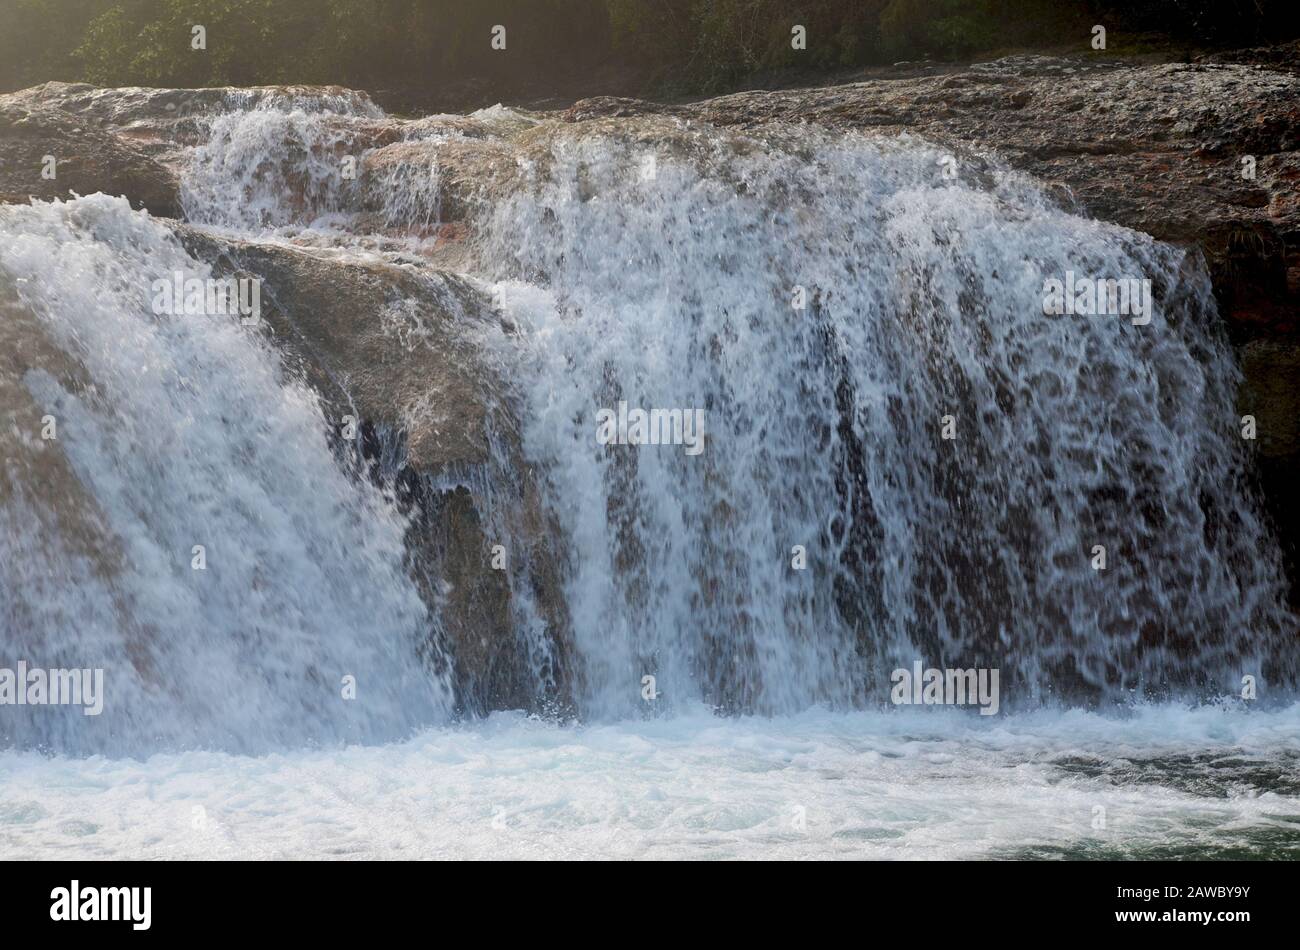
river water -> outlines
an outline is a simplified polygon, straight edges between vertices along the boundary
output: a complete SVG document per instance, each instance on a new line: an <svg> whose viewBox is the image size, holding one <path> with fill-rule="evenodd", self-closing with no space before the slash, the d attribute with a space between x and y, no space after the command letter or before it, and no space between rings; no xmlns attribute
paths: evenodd
<svg viewBox="0 0 1300 950"><path fill-rule="evenodd" d="M615 122L577 130L497 108L477 117L490 137L534 136L478 218L467 276L498 320L476 322L465 336L506 386L524 460L540 474L542 504L562 544L563 638L520 596L513 620L534 656L565 652L575 675L559 716L458 708L447 664L427 661L441 621L407 570L404 512L339 456L319 400L263 338L229 319L161 318L145 293L159 277L212 277L167 225L104 195L0 210L0 298L14 352L44 354L0 377L14 433L0 490L0 610L7 664L105 668L109 695L102 719L71 708L6 706L0 766L0 854L9 857L741 857L1294 856L1300 843L1300 705L1295 704L1296 648L1277 547L1252 492L1232 401L1239 376L1202 265L1181 250L1063 209L1037 184L985 157L955 157L930 142L775 127L725 134L689 123ZM232 100L183 159L187 221L217 236L296 246L343 261L417 261L442 201L436 148L463 133L407 131L436 161L384 173L379 207L337 169L352 126L386 118L365 100ZM998 711L890 705L891 671L913 665L1000 671ZM1045 314L1043 282L1070 274L1148 281L1154 303L1143 317ZM622 405L700 420L693 445L604 445L596 414ZM46 412L60 420L57 459L19 429ZM338 702L338 671L364 670L364 698ZM201 573L191 562L195 544L218 554Z"/></svg>

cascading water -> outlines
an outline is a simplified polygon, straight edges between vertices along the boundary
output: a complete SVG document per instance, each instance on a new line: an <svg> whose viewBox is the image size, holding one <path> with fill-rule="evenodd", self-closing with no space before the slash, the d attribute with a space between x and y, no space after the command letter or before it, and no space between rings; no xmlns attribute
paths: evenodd
<svg viewBox="0 0 1300 950"><path fill-rule="evenodd" d="M390 739L442 717L449 705L446 691L415 658L434 625L403 569L402 525L382 498L343 473L327 445L324 420L312 392L286 378L264 343L235 319L159 315L151 308L153 280L209 277L210 270L187 255L170 231L117 199L94 196L64 203L0 208L0 272L20 313L8 324L19 352L48 344L72 367L64 380L36 368L20 376L30 400L5 420L23 444L5 456L0 507L7 553L0 561L0 612L9 659L36 667L103 668L111 697L100 717L85 717L79 707L6 709L6 741L67 752L128 751L195 745L254 750L318 741ZM77 492L28 498L54 453L63 453ZM36 446L45 414L57 420L57 440ZM356 701L341 700L345 676L359 677Z"/></svg>
<svg viewBox="0 0 1300 950"><path fill-rule="evenodd" d="M1005 700L1236 690L1245 674L1292 682L1278 555L1244 482L1244 455L1232 401L1238 379L1203 271L1181 252L1137 233L1080 218L1055 207L1032 182L981 163L950 179L951 157L926 144L778 130L742 138L684 128L634 129L561 139L484 227L490 272L522 338L504 341L522 382L527 453L550 473L551 497L572 547L569 606L594 714L625 715L639 707L642 675L654 675L664 699L774 712L887 700L890 670L920 658L933 667L1001 667ZM1071 273L1152 280L1155 311L1144 326L1122 316L1045 316L1044 281ZM597 412L618 407L703 410L705 447L597 445ZM1096 569L1094 546L1105 547L1106 569Z"/></svg>
<svg viewBox="0 0 1300 950"><path fill-rule="evenodd" d="M256 92L184 121L208 137L186 153L181 186L189 226L166 225L103 195L0 210L0 665L107 669L105 707L0 708L0 853L160 856L509 855L888 855L1273 853L1294 841L1297 735L1293 633L1276 546L1251 490L1233 400L1238 380L1201 264L1177 248L1063 211L1036 184L982 159L950 156L928 142L771 127L740 134L654 118L566 124L503 110L399 123L357 95ZM330 400L355 413L357 373L302 374L292 319L263 334L232 317L161 315L149 300L152 281L267 266L267 306L288 305L270 250L349 267L375 303L342 316L410 356L464 342L483 367L484 459L417 473L409 431L366 421L349 447ZM932 667L999 667L1002 714L889 706L890 670L920 660ZM1151 280L1151 321L1044 313L1044 281L1068 275ZM601 444L599 413L621 406L703 419L686 445ZM436 448L447 412L432 382L404 411ZM1123 836L1099 842L1088 822L1099 801ZM433 273L449 261L496 304L478 312L470 282ZM1247 674L1261 681L1260 702L1226 701ZM494 541L509 558L500 575L480 563ZM396 386L384 361L359 369ZM791 834L792 802L809 820ZM483 721L443 729L458 712Z"/></svg>
<svg viewBox="0 0 1300 950"><path fill-rule="evenodd" d="M359 187L364 155L378 145L402 142L418 143L459 138L458 131L433 123L411 123L396 128L368 98L357 96L232 96L225 110L206 118L207 140L191 151L182 180L182 197L188 221L252 233L291 227L357 229L351 215L365 199ZM376 224L386 228L425 229L438 219L439 185L436 166L416 160L373 172L370 194L379 196Z"/></svg>
<svg viewBox="0 0 1300 950"><path fill-rule="evenodd" d="M366 130L381 113L367 99L324 102L304 97L279 97L244 103L233 100L229 109L210 118L208 140L193 150L184 176L182 197L188 219L198 223L252 231L298 223L327 223L344 208L345 194L356 178L341 175L339 160L357 147Z"/></svg>

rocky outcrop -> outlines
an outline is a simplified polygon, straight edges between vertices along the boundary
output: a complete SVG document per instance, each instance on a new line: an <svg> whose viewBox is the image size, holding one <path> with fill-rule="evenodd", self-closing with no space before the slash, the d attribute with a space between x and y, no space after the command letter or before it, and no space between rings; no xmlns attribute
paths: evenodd
<svg viewBox="0 0 1300 950"><path fill-rule="evenodd" d="M258 278L261 282L261 322L288 366L308 380L321 397L339 451L391 493L410 518L407 541L411 571L444 632L460 707L474 713L503 708L539 708L537 659L517 635L522 611L532 611L558 641L567 630L551 528L542 514L533 475L518 449L515 423L499 379L470 343L476 324L496 319L491 307L466 279L434 269L418 258L405 263L346 261L304 249L232 240L178 224L175 232L189 251L223 276ZM552 684L548 699L566 693L569 673L557 659L546 673Z"/></svg>
<svg viewBox="0 0 1300 950"><path fill-rule="evenodd" d="M464 278L424 268L419 260L405 267L388 263L341 262L318 254L279 245L220 239L183 225L176 230L189 251L226 274L261 278L261 314L281 351L302 370L327 403L338 426L349 413L366 423L404 433L406 459L421 472L443 473L487 462L486 419L496 386L458 330L487 309Z"/></svg>
<svg viewBox="0 0 1300 950"><path fill-rule="evenodd" d="M143 144L148 149L168 150L176 145L196 144L205 133L206 119L232 107L251 108L264 103L276 103L286 107L328 105L336 112L376 118L376 125L392 125L364 93L333 86L277 86L240 88L164 89L141 87L103 88L81 83L51 82L0 97L8 106L33 114L57 114L75 120L81 128L110 132Z"/></svg>
<svg viewBox="0 0 1300 950"><path fill-rule="evenodd" d="M370 176L381 185L406 169L438 164L438 224L461 219L476 196L512 175L530 140L556 119L569 124L655 114L742 129L776 121L915 133L968 150L988 150L1051 185L1087 214L1204 250L1220 301L1237 340L1293 333L1300 289L1300 52L1292 46L1211 57L1197 63L1139 64L1113 60L1021 56L928 74L903 69L898 77L821 88L744 92L685 105L606 97L582 100L563 112L523 115L486 109L472 117L439 116L409 121L384 117L365 95L336 87L277 87L191 90L103 89L80 84L52 83L0 97L0 190L9 201L93 189L98 185L158 214L176 213L176 147L194 143L206 117L233 104L332 102L352 119ZM40 158L47 153L60 157L58 181L42 181ZM382 197L362 189L364 211L384 212Z"/></svg>
<svg viewBox="0 0 1300 950"><path fill-rule="evenodd" d="M31 198L50 199L102 192L126 197L134 207L146 209L157 216L175 217L180 215L179 185L176 174L117 133L91 127L66 114L54 110L27 109L14 97L0 97L0 203L24 203Z"/></svg>
<svg viewBox="0 0 1300 950"><path fill-rule="evenodd" d="M347 133L357 152L393 143L401 137L400 123L387 119L365 94L339 88L284 86L241 89L220 88L189 90L136 88L104 89L84 84L53 82L0 97L0 203L26 202L30 198L48 199L100 192L124 196L135 206L160 217L182 217L179 177L186 147L205 141L211 117L236 105L245 109L264 103L287 109L327 105L348 116ZM47 155L55 158L54 177L50 177Z"/></svg>

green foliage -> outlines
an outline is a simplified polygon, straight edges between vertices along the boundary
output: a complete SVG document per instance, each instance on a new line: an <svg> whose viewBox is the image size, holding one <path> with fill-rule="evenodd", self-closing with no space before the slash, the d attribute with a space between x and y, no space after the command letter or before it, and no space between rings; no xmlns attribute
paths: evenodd
<svg viewBox="0 0 1300 950"><path fill-rule="evenodd" d="M1195 42L1252 43L1300 35L1300 5L1293 0L901 0L0 0L0 89L19 88L52 79L119 85L180 86L327 83L432 95L449 84L476 84L501 96L551 94L559 88L597 94L609 75L635 76L643 91L716 91L760 74L855 67L904 59L960 59L1014 46L1056 46L1093 23L1106 23L1113 37L1148 29ZM488 38L495 23L508 27L508 53L491 50ZM207 50L191 50L191 28L198 23L207 29ZM807 50L792 49L791 28L797 24L807 28Z"/></svg>
<svg viewBox="0 0 1300 950"><path fill-rule="evenodd" d="M16 89L51 80L75 81L84 78L84 69L73 54L82 41L85 25L112 5L113 0L0 0L0 89Z"/></svg>

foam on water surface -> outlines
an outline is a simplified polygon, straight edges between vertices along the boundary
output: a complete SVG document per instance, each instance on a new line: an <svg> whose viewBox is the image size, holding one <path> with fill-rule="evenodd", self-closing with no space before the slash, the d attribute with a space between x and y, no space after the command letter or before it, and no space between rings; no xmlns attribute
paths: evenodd
<svg viewBox="0 0 1300 950"><path fill-rule="evenodd" d="M991 721L950 710L836 714L814 711L773 719L716 717L700 709L666 720L566 727L503 713L463 728L431 730L398 744L250 757L198 752L130 760L46 758L31 754L0 753L0 853L8 857L289 858L943 858L1049 856L1133 858L1176 857L1295 857L1300 849L1300 706L1265 714L1215 706L1195 708L1171 705L1142 708L1125 718L1049 710Z"/></svg>

